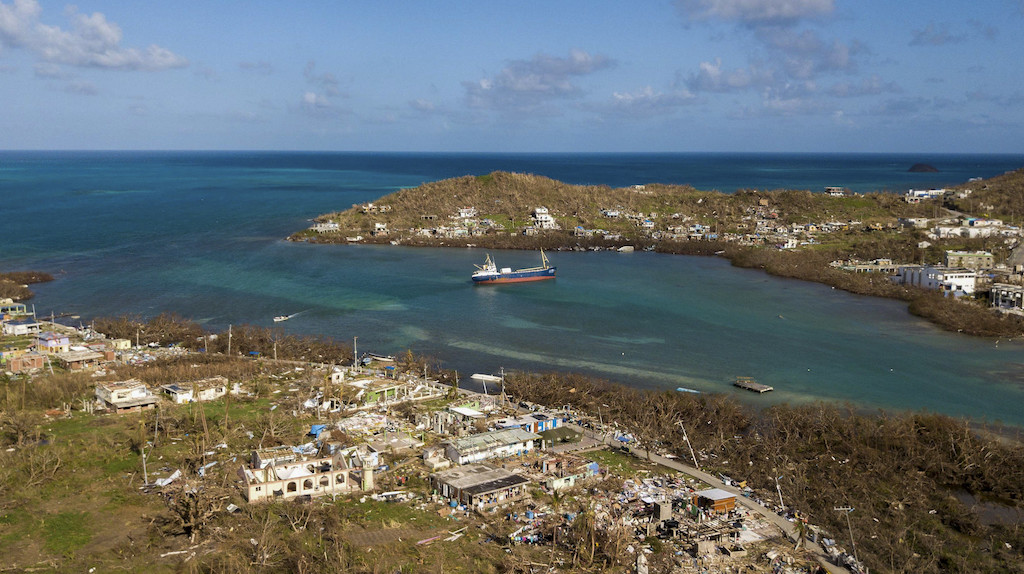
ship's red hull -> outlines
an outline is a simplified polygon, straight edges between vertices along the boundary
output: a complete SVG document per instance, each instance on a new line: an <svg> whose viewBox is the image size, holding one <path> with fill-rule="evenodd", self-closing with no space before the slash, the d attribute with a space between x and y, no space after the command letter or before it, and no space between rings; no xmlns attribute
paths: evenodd
<svg viewBox="0 0 1024 574"><path fill-rule="evenodd" d="M480 285L506 284L542 281L555 279L555 275L550 275L535 276L519 277L500 277L491 279L479 280L474 280L475 284Z"/></svg>

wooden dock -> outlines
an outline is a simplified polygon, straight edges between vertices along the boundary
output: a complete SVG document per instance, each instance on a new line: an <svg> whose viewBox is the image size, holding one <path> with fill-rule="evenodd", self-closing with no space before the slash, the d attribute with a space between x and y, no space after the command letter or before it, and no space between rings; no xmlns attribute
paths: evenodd
<svg viewBox="0 0 1024 574"><path fill-rule="evenodd" d="M734 386L755 392L762 393L768 392L774 390L771 386L758 383L751 377L737 377L733 384Z"/></svg>

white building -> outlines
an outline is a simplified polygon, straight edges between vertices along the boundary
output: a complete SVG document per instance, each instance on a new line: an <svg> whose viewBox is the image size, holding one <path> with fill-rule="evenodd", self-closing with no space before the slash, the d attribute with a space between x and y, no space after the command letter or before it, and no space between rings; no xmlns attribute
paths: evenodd
<svg viewBox="0 0 1024 574"><path fill-rule="evenodd" d="M544 229L558 229L559 227L556 221L551 215L546 207L538 207L534 209L533 216L535 228Z"/></svg>
<svg viewBox="0 0 1024 574"><path fill-rule="evenodd" d="M910 190L905 193L904 198L907 203L918 203L924 199L932 199L941 198L946 193L947 189L933 189L929 190Z"/></svg>
<svg viewBox="0 0 1024 574"><path fill-rule="evenodd" d="M541 439L539 435L516 428L487 432L453 440L447 444L446 454L451 460L460 465L477 462L489 459L523 455L527 454L533 450L534 441Z"/></svg>
<svg viewBox="0 0 1024 574"><path fill-rule="evenodd" d="M13 319L2 323L2 330L4 335L21 336L38 333L40 329L40 325L36 320L30 317L19 319Z"/></svg>
<svg viewBox="0 0 1024 574"><path fill-rule="evenodd" d="M328 221L326 222L319 222L314 224L311 229L318 233L329 233L336 232L340 231L340 226L338 222L332 221Z"/></svg>
<svg viewBox="0 0 1024 574"><path fill-rule="evenodd" d="M176 404L190 403L197 401L212 401L224 396L228 393L228 378L218 376L200 381L177 383L161 386L161 390Z"/></svg>
<svg viewBox="0 0 1024 574"><path fill-rule="evenodd" d="M922 266L915 265L900 267L895 279L898 283L916 286L927 289L938 290L955 296L970 295L974 294L977 277L977 272L971 270L936 266Z"/></svg>
<svg viewBox="0 0 1024 574"><path fill-rule="evenodd" d="M105 408L119 412L138 410L153 408L157 401L157 397L151 393L144 383L136 380L127 380L117 382L97 383L95 391L97 399Z"/></svg>
<svg viewBox="0 0 1024 574"><path fill-rule="evenodd" d="M377 463L376 456L368 456L356 447L336 450L333 455L322 457L310 456L295 452L290 446L254 451L250 465L241 467L237 473L243 482L243 494L249 503L265 500L283 500L305 496L311 497L374 490L374 469Z"/></svg>

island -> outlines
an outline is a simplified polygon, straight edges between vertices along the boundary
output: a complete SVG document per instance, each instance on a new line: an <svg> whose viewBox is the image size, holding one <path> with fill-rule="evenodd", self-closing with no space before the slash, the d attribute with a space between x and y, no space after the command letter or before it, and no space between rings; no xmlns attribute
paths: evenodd
<svg viewBox="0 0 1024 574"><path fill-rule="evenodd" d="M985 180L974 180L946 189L910 190L903 194L887 192L853 193L839 186L820 191L743 189L731 194L698 190L686 185L640 184L624 187L573 185L536 175L501 172L448 179L401 190L373 202L318 216L310 228L294 233L289 240L316 243L372 243L423 246L564 250L632 249L691 255L718 255L741 267L760 268L773 275L818 282L854 293L898 299L907 302L910 311L948 330L979 336L1012 337L1024 334L1024 310L1020 306L1020 286L1024 281L1024 249L1020 224L1024 218L1024 169Z"/></svg>

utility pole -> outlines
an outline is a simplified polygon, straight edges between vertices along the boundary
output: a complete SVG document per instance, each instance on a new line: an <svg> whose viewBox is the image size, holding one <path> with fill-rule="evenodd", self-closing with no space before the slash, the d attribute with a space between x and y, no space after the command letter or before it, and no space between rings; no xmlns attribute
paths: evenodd
<svg viewBox="0 0 1024 574"><path fill-rule="evenodd" d="M694 451L690 442L685 428L681 420L676 422L682 431L684 438L684 440L687 444L691 453L695 468L700 469L699 464L696 458Z"/></svg>
<svg viewBox="0 0 1024 574"><path fill-rule="evenodd" d="M229 323L228 341L227 350L227 354L230 358L231 354L232 332L232 327Z"/></svg>
<svg viewBox="0 0 1024 574"><path fill-rule="evenodd" d="M144 474L144 485L148 486L148 474L146 464L145 442L144 422L140 420L140 428L141 444L140 451L141 455Z"/></svg>
<svg viewBox="0 0 1024 574"><path fill-rule="evenodd" d="M784 511L785 507L783 500L781 490L779 483L780 476L776 476L775 481L780 502L780 506Z"/></svg>
<svg viewBox="0 0 1024 574"><path fill-rule="evenodd" d="M844 506L842 507L834 507L834 511L841 511L846 513L846 518L850 535L851 540L851 544L853 551L855 561L859 562L857 555L856 547L855 542L853 536L852 527L850 521L849 516L855 509L852 507Z"/></svg>

